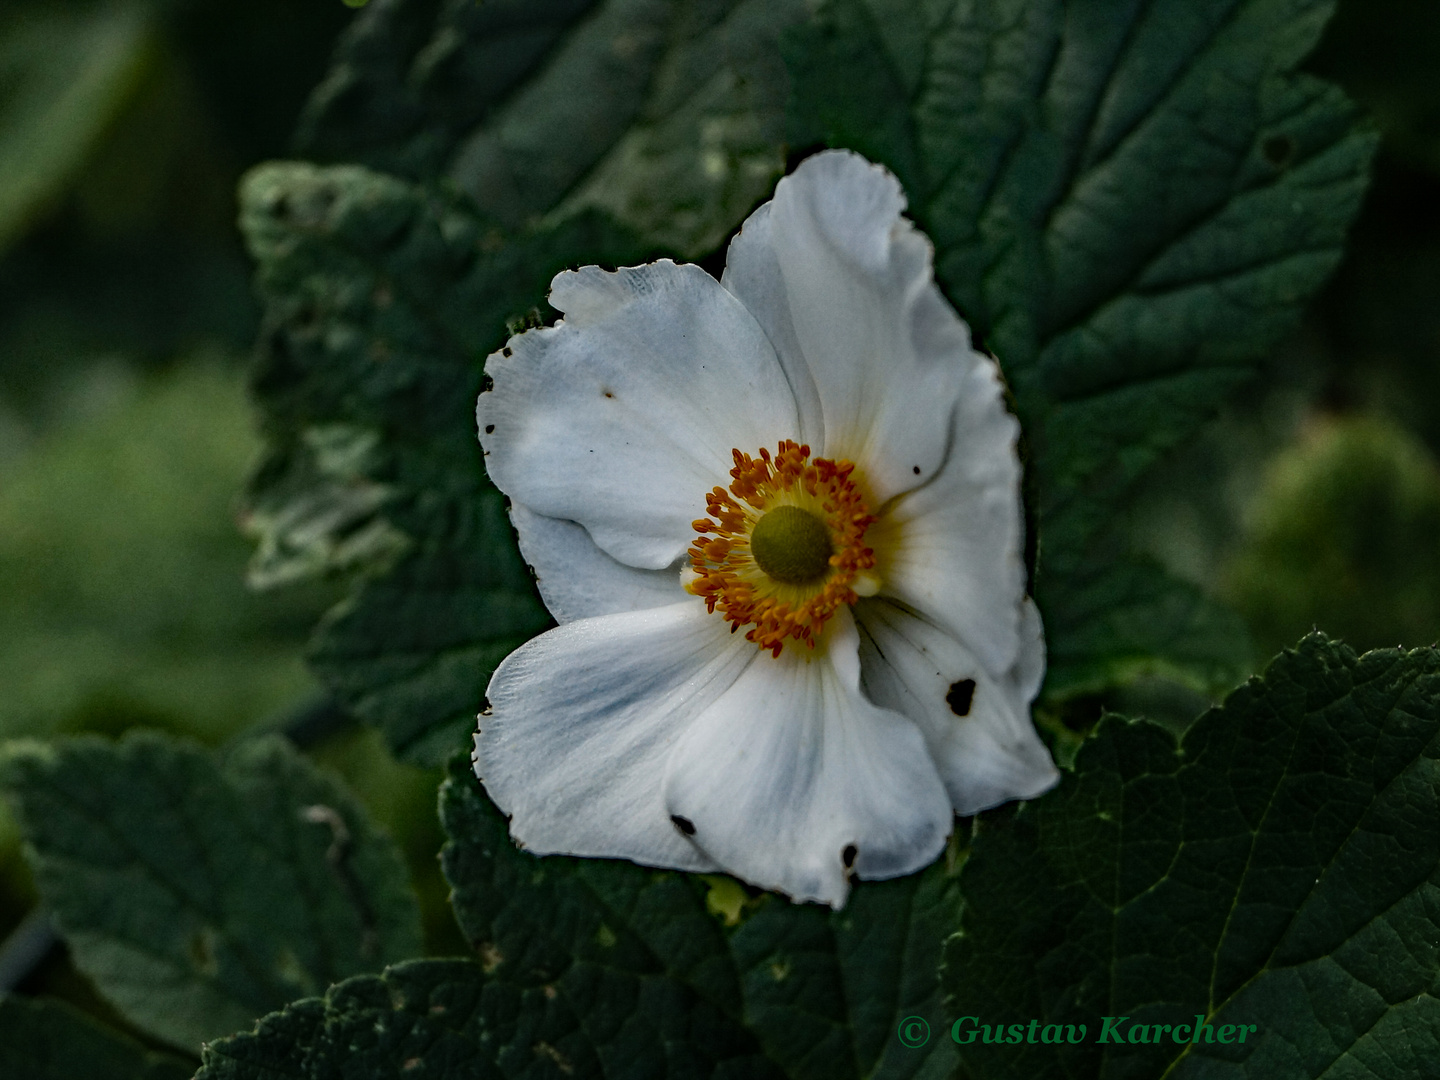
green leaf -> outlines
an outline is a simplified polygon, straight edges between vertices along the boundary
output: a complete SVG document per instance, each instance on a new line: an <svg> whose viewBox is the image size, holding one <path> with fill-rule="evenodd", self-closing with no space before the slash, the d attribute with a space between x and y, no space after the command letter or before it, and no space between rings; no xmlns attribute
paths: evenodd
<svg viewBox="0 0 1440 1080"><path fill-rule="evenodd" d="M1128 556L1087 568L1077 567L1063 580L1063 602L1053 604L1045 628L1047 640L1047 683L1053 695L1099 692L1142 675L1160 676L1202 692L1233 685L1237 672L1247 670L1253 657L1246 623L1235 613L1209 600L1199 589L1172 576L1157 563L1142 556Z"/></svg>
<svg viewBox="0 0 1440 1080"><path fill-rule="evenodd" d="M262 1020L254 1032L219 1041L206 1047L197 1080L269 1080L280 1076L324 1080L361 1076L441 1076L450 1080L512 1077L634 1078L775 1077L780 1075L756 1051L753 1038L674 979L655 973L627 974L599 965L578 965L554 985L509 982L471 960L420 960L392 967L381 976L357 976L331 989L323 1000L305 1000Z"/></svg>
<svg viewBox="0 0 1440 1080"><path fill-rule="evenodd" d="M804 0L493 0L432 5L416 1L372 5L343 38L334 66L307 106L299 142L302 153L324 160L355 161L421 181L443 175L499 220L512 227L539 215L602 208L647 240L691 257L707 254L766 192L783 169L785 73L775 45L779 32L806 14Z"/></svg>
<svg viewBox="0 0 1440 1080"><path fill-rule="evenodd" d="M401 0L371 6L356 19L303 120L300 146L318 157L357 160L417 182L349 166L277 165L253 171L242 186L242 222L268 313L256 388L266 414L270 451L252 486L245 526L260 542L251 580L270 586L330 572L363 572L369 580L320 627L311 654L316 669L350 710L383 729L396 752L417 763L437 764L465 742L490 674L503 655L550 624L501 513L501 496L485 480L472 416L485 354L502 344L505 326L537 320L551 276L568 266L643 262L659 244L695 255L713 248L765 192L782 167L784 77L774 38L804 11L798 0L696 4L678 0L558 0L437 5Z"/></svg>
<svg viewBox="0 0 1440 1080"><path fill-rule="evenodd" d="M107 128L128 103L154 58L155 35L142 5L118 2L88 11L30 5L0 21L0 173L6 180L0 187L0 253L4 252L43 211L58 203Z"/></svg>
<svg viewBox="0 0 1440 1080"><path fill-rule="evenodd" d="M1101 0L832 0L818 24L795 31L790 44L796 135L851 147L889 165L905 183L914 216L935 242L937 275L979 336L1004 364L1033 453L1030 466L1041 535L1036 595L1050 627L1074 627L1074 640L1049 639L1085 680L1110 666L1133 668L1134 648L1112 656L1113 635L1088 636L1081 615L1097 585L1076 579L1118 556L1116 575L1133 575L1110 525L1139 478L1163 456L1184 443L1296 323L1305 302L1334 268L1363 193L1376 139L1338 88L1296 71L1332 11L1332 0L1176 0L1147 4ZM1196 604L1194 621L1181 633L1165 619L1142 651L1201 673L1233 663L1234 641L1207 629L1226 620ZM1143 630L1152 598L1137 593L1137 606L1114 615ZM1051 695L1073 692L1063 666L1048 681ZM1121 583L1100 588L1117 596L1129 590Z"/></svg>
<svg viewBox="0 0 1440 1080"><path fill-rule="evenodd" d="M1044 799L984 818L961 876L967 902L960 933L947 944L944 974L949 1017L975 1016L983 1023L1087 1024L1089 1034L1081 1045L986 1045L979 1039L961 1048L964 1063L975 1077L1253 1077L1268 1080L1352 1076L1400 1080L1427 1074L1440 1058L1440 829L1440 654L1436 650L1355 652L1313 634L1195 723L1179 746L1157 726L1109 717L1078 754L1075 771ZM1254 1025L1244 1041L1177 1043L1172 1029L1150 1044L1097 1042L1105 1017L1128 1017L1120 1026L1193 1024L1199 1013L1219 1036L1227 1025Z"/></svg>
<svg viewBox="0 0 1440 1080"><path fill-rule="evenodd" d="M12 993L0 999L0 1074L18 1080L75 1080L84 1076L113 1080L187 1080L192 1074L194 1065L169 1055L150 1051L122 1033L99 1024L62 1002L26 998Z"/></svg>
<svg viewBox="0 0 1440 1080"><path fill-rule="evenodd" d="M632 235L591 213L510 235L463 204L364 168L277 164L254 170L242 185L241 223L258 269L270 327L264 337L254 386L265 408L269 453L253 481L243 524L260 542L251 577L257 585L280 584L318 573L363 570L362 585L319 628L311 650L314 668L351 711L384 730L393 749L412 761L434 765L465 744L490 674L503 655L551 623L515 546L501 496L486 479L474 421L474 402L482 386L484 356L503 342L506 322L542 303L550 277L575 261L635 262L645 254Z"/></svg>
<svg viewBox="0 0 1440 1080"><path fill-rule="evenodd" d="M276 738L246 742L219 755L143 732L112 743L88 737L47 744L11 743L0 757L0 781L15 802L39 889L77 965L132 1024L168 1043L194 1051L202 1041L250 1025L254 1018L340 979L422 951L418 909L401 858L391 842L371 825L354 797Z"/></svg>
<svg viewBox="0 0 1440 1080"><path fill-rule="evenodd" d="M953 1045L936 1038L923 1049L907 1049L895 1035L901 1019L912 1015L937 1016L940 1002L937 974L941 940L954 927L960 904L952 865L945 858L920 874L889 882L858 884L844 910L793 904L771 893L743 903L727 925L716 913L717 897L739 888L734 882L643 868L627 862L532 856L516 849L503 817L473 775L467 759L457 755L441 792L441 815L450 840L441 856L458 920L482 961L498 978L526 987L554 986L563 996L584 991L600 968L613 980L664 975L755 1034L766 1056L792 1078L933 1077L946 1076L954 1065Z"/></svg>

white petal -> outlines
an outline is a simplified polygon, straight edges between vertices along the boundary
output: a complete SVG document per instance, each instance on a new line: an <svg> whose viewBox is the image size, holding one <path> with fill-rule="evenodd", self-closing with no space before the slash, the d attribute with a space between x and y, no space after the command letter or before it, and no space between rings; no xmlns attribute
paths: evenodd
<svg viewBox="0 0 1440 1080"><path fill-rule="evenodd" d="M799 401L806 435L817 455L855 461L877 504L934 476L944 458L951 411L972 357L967 329L934 287L931 244L900 214L906 203L898 181L887 171L850 152L832 151L812 156L778 184L773 202L754 214L731 245L724 284L757 316L781 356ZM818 424L811 413L816 400L823 417ZM812 397L801 372L808 372L815 391Z"/></svg>
<svg viewBox="0 0 1440 1080"><path fill-rule="evenodd" d="M679 566L658 570L637 569L618 561L600 549L581 525L539 515L519 503L511 503L510 515L517 532L522 555L535 573L537 585L548 610L561 623L597 616L676 604L688 597L680 586Z"/></svg>
<svg viewBox="0 0 1440 1080"><path fill-rule="evenodd" d="M1034 797L1053 786L1059 775L1030 718L1030 704L1044 674L1044 648L1038 612L1027 599L1022 620L1023 646L1014 668L998 679L967 649L939 627L906 612L888 600L862 600L856 610L861 632L860 657L864 690L875 704L903 713L920 727L957 813L968 814L1011 800ZM958 716L949 701L963 705L964 679L973 683L967 715Z"/></svg>
<svg viewBox="0 0 1440 1080"><path fill-rule="evenodd" d="M772 203L766 201L750 215L728 247L722 284L742 301L764 330L775 349L796 401L799 421L797 440L811 446L815 456L823 456L824 422L818 390L797 338L773 234Z"/></svg>
<svg viewBox="0 0 1440 1080"><path fill-rule="evenodd" d="M787 648L778 660L764 653L692 723L671 756L665 784L666 811L685 819L694 830L692 840L722 868L749 882L784 892L798 900L816 900L839 907L848 895L847 857L860 878L886 878L907 874L929 863L943 847L953 821L948 798L917 727L899 714L875 707L859 692L856 633L847 611L838 614L824 652Z"/></svg>
<svg viewBox="0 0 1440 1080"><path fill-rule="evenodd" d="M667 759L693 717L725 691L759 651L695 598L668 607L579 620L546 632L507 657L494 674L487 691L491 712L481 717L474 766L494 802L510 816L511 835L531 851L629 859L647 865L706 871L716 866L672 824L661 790Z"/></svg>
<svg viewBox="0 0 1440 1080"><path fill-rule="evenodd" d="M953 420L953 441L941 472L931 482L898 498L881 512L880 520L867 531L866 541L875 551L882 593L902 600L961 640L995 676L1008 672L1019 651L1019 604L1024 593L1023 522L1019 491L1021 470L1016 449L1020 425L1004 408L998 368L987 358L970 368Z"/></svg>
<svg viewBox="0 0 1440 1080"><path fill-rule="evenodd" d="M799 427L793 397L773 350L760 327L740 303L700 268L666 261L610 273L593 266L555 277L550 302L568 316L555 326L520 334L486 362L494 390L479 396L477 416L489 474L501 490L541 515L580 523L603 550L628 565L657 570L677 561L695 535L690 523L705 514L705 496L716 484L727 485L733 447L751 453L794 436Z"/></svg>

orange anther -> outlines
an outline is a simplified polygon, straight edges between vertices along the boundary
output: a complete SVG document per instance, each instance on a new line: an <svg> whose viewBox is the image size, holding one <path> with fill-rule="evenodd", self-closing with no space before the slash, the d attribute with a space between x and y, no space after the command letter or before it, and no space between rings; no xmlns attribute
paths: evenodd
<svg viewBox="0 0 1440 1080"><path fill-rule="evenodd" d="M875 521L853 479L853 462L809 459L810 447L787 440L780 443L774 456L764 447L753 457L734 448L730 491L717 487L706 496L706 508L715 520L701 519L692 523L699 536L688 551L698 579L688 587L706 601L708 611L720 610L735 630L749 625L745 638L778 658L787 639L805 642L810 648L834 611L858 598L852 586L859 572L875 566L873 551L862 543L866 529ZM750 549L750 533L764 513L783 505L798 506L825 522L831 533L830 571L819 581L806 585L784 584L768 577L755 562Z"/></svg>

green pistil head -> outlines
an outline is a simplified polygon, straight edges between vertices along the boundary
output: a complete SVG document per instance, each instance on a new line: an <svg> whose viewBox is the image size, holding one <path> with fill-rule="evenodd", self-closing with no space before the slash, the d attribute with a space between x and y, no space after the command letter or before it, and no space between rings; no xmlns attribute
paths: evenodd
<svg viewBox="0 0 1440 1080"><path fill-rule="evenodd" d="M764 514L756 524L750 538L751 552L760 569L775 581L795 585L810 584L823 578L830 569L829 560L833 552L828 525L812 514L795 506L782 506Z"/></svg>

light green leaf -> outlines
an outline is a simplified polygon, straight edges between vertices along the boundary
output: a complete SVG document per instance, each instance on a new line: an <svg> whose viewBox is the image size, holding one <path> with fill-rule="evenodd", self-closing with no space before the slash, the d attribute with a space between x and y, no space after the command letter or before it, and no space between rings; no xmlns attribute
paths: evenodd
<svg viewBox="0 0 1440 1080"><path fill-rule="evenodd" d="M946 946L947 1018L976 1017L978 1023L1087 1024L1088 1036L1079 1045L986 1045L979 1039L960 1048L965 1065L976 1078L1129 1077L1369 1078L1403 1080L1428 1074L1440 1056L1440 698L1440 652L1381 650L1360 657L1344 646L1313 634L1195 723L1179 746L1158 726L1109 717L1078 754L1075 771L1044 799L984 818L961 876L967 902L959 935ZM1176 1041L1174 1025L1195 1025L1196 1014L1231 1041ZM1106 1017L1124 1017L1125 1044L1097 1041ZM1131 1044L1128 1032L1137 1023L1159 1041ZM1241 1044L1233 1025L1253 1025Z"/></svg>
<svg viewBox="0 0 1440 1080"><path fill-rule="evenodd" d="M312 97L302 122L300 149L321 160L355 161L422 181L444 175L500 221L513 228L539 215L566 216L585 208L602 208L650 242L691 257L707 254L766 192L783 169L785 70L775 47L778 33L806 14L804 0L489 0L484 4L456 0L441 5L401 2L373 6L359 17L341 44L333 69Z"/></svg>
<svg viewBox="0 0 1440 1080"><path fill-rule="evenodd" d="M339 980L422 951L418 909L401 858L391 842L371 825L354 797L279 740L255 740L219 754L143 732L112 743L88 737L49 744L11 743L0 757L0 781L15 803L39 889L78 966L130 1022L167 1043L195 1052L202 1041L249 1025L254 1018Z"/></svg>
<svg viewBox="0 0 1440 1080"><path fill-rule="evenodd" d="M1141 476L1160 458L1185 442L1295 325L1305 302L1335 266L1363 192L1375 140L1343 93L1294 69L1313 46L1333 6L1330 0L1175 0L1146 4L1100 0L832 0L819 24L793 34L790 52L797 133L861 151L892 166L907 187L913 214L935 242L938 277L979 335L1005 366L1032 452L1031 480L1041 536L1036 595L1049 625L1073 627L1078 637L1050 642L1074 663L1051 674L1047 692L1063 696L1107 668L1134 669L1134 647L1112 656L1113 635L1085 635L1094 570L1117 555L1120 576L1133 574L1109 525ZM1233 624L1197 603L1192 624L1181 632L1167 619L1140 651L1205 676L1234 661ZM1137 593L1138 607L1113 615L1143 629L1153 597ZM1128 590L1119 582L1100 589L1117 597Z"/></svg>
<svg viewBox="0 0 1440 1080"><path fill-rule="evenodd" d="M122 1033L103 1026L61 1002L30 999L12 993L0 999L0 1074L15 1080L78 1080L82 1078L102 1078L106 1080L186 1080L193 1074L193 1064L166 1054L150 1051Z"/></svg>
<svg viewBox="0 0 1440 1080"><path fill-rule="evenodd" d="M516 850L506 820L489 800L464 757L456 756L441 794L441 815L450 839L441 857L460 925L495 976L521 986L554 986L562 996L586 992L597 966L616 979L661 972L755 1033L766 1056L796 1080L841 1080L865 1077L943 1077L954 1067L953 1044L935 1038L923 1049L909 1049L896 1038L900 1021L907 1016L939 1014L939 944L955 924L960 904L953 868L945 858L923 873L889 882L858 884L843 911L792 903L771 893L747 901L736 882L641 868L628 862L535 856Z"/></svg>

